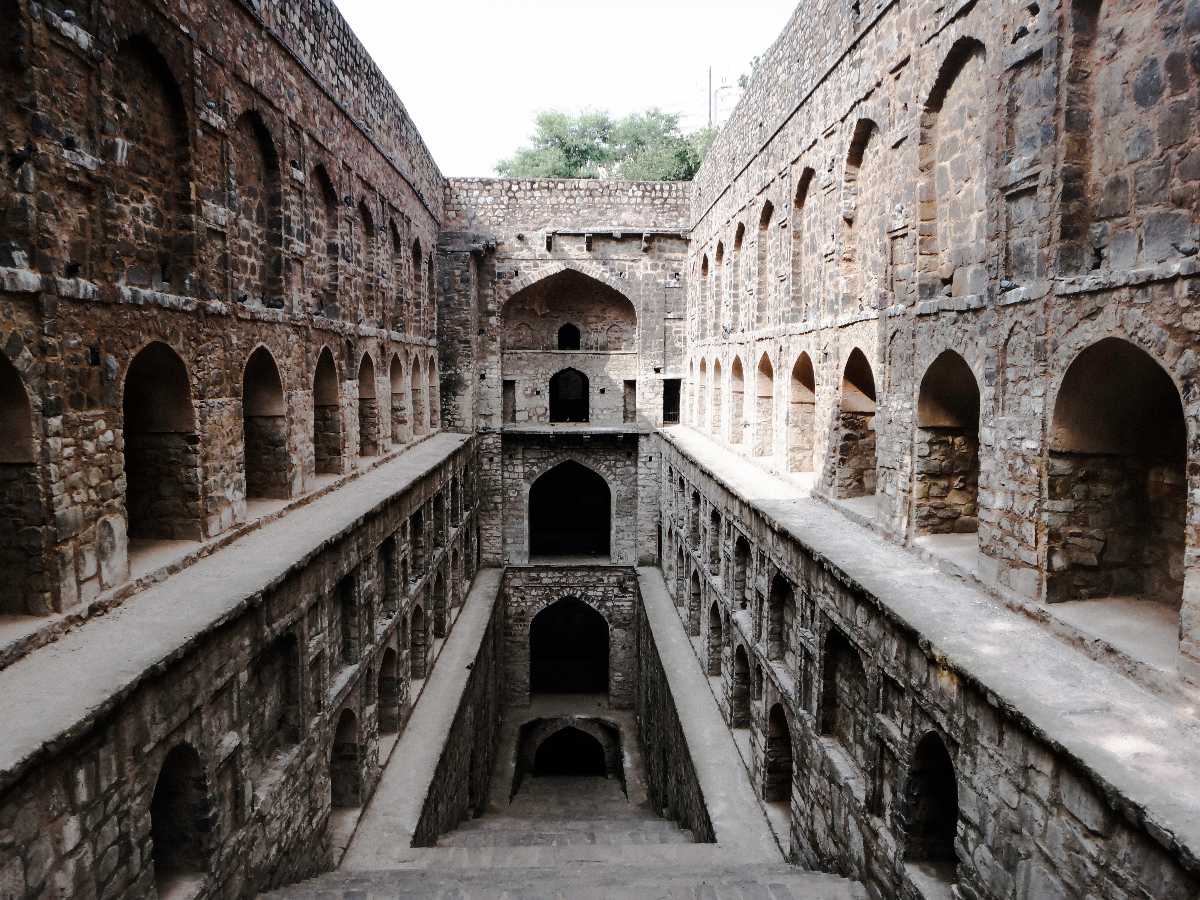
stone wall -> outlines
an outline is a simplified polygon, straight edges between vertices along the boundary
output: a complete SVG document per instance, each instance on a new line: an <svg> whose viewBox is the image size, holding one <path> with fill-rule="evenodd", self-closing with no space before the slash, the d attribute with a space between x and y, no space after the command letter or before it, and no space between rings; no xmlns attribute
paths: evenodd
<svg viewBox="0 0 1200 900"><path fill-rule="evenodd" d="M475 448L469 443L401 493L381 497L372 513L328 540L319 553L292 562L286 575L267 591L244 598L236 613L193 635L107 707L78 722L57 743L40 748L21 768L0 773L0 828L6 835L0 894L17 897L59 896L112 897L152 894L155 882L153 829L165 827L150 808L166 759L175 751L196 759L194 813L206 822L191 849L203 881L198 897L240 897L317 873L331 864L329 821L356 812L337 806L338 799L364 805L381 771L380 747L405 722L412 700L413 651L431 647L431 636L410 634L420 620L431 630L431 586L437 572L449 573L457 603L474 571L470 548L475 510L467 507L433 544L419 572L409 562L408 516L419 508L431 512L472 474Z"/></svg>
<svg viewBox="0 0 1200 900"><path fill-rule="evenodd" d="M955 881L965 897L1192 897L1198 886L1193 866L1134 816L1125 815L1129 798L1114 798L1084 767L1034 731L1021 713L992 694L984 684L949 666L922 635L912 632L890 612L887 598L869 595L838 567L838 562L799 543L666 440L662 449L663 482L662 515L666 528L664 573L685 622L691 623L685 594L691 573L703 580L704 602L717 604L722 654L722 707L736 737L749 729L751 780L769 801L773 790L768 716L780 709L790 735L793 776L790 791L788 852L801 865L853 876L883 897L923 898ZM952 839L958 869L916 866L924 834L918 825L938 803L922 793L927 774L919 747L930 740L946 748L957 787L957 820ZM719 563L712 567L708 546L687 536L692 493L719 521ZM765 602L782 587L790 603ZM703 634L708 638L715 621L705 614ZM772 648L773 631L784 647Z"/></svg>
<svg viewBox="0 0 1200 900"><path fill-rule="evenodd" d="M662 817L678 822L681 828L690 830L698 843L715 843L715 834L666 674L654 642L651 628L639 598L636 623L638 668L636 706L638 734L641 744L650 801Z"/></svg>
<svg viewBox="0 0 1200 900"><path fill-rule="evenodd" d="M1172 383L1182 414L1162 407L1144 382L1130 388L1155 418L1195 421L1193 326L1185 312L1198 293L1200 134L1193 111L1200 86L1200 26L1194 3L939 4L919 1L805 5L761 58L745 93L693 182L688 264L685 421L778 471L815 472L815 490L832 499L874 494L875 504L857 504L884 533L903 543L931 532L977 533L979 552L972 569L994 589L1038 601L1056 600L1058 505L1066 494L1091 492L1081 475L1050 479L1054 435L1064 426L1055 401L1080 402L1082 388L1067 385L1066 374L1090 347L1104 354L1108 372L1133 368L1132 348ZM978 438L978 461L957 487L930 483L928 441L919 416L924 380L947 352L979 396L973 422L957 425ZM1182 604L1179 647L1186 671L1196 671L1197 509L1190 510L1164 542L1189 549L1169 554L1172 602ZM1114 390L1113 399L1082 401L1097 419L1139 432ZM870 374L873 460L865 453L862 397L846 388L852 374ZM1200 445L1179 431L1194 473ZM935 524L928 501L931 491L940 495ZM802 398L814 415L796 415ZM976 503L964 501L977 483Z"/></svg>
<svg viewBox="0 0 1200 900"><path fill-rule="evenodd" d="M554 180L538 181L467 179L448 182L444 239L487 249L480 267L485 279L478 296L480 328L471 374L478 425L485 429L504 425L504 380L515 381L518 415L540 420L538 390L544 398L549 375L566 365L583 365L590 377L611 377L613 386L604 395L615 407L607 414L622 422L623 380L636 381L636 421L647 424L661 424L662 379L680 376L682 364L682 322L686 306L683 273L689 188L686 184ZM580 307L583 351L612 351L612 326L619 326L622 347L636 356L620 362L620 373L607 371L614 359L602 355L573 360L512 356L506 351L547 349L549 324L535 328L538 322L564 321L538 308L537 298L557 287L563 301ZM587 312L588 296L618 297L633 307L633 328L624 311L613 316L605 309ZM509 304L513 301L533 301L534 316L515 316ZM598 388L592 389L593 401L599 400Z"/></svg>
<svg viewBox="0 0 1200 900"><path fill-rule="evenodd" d="M608 630L608 703L616 709L633 708L642 656L638 653L635 607L637 603L636 574L627 567L543 566L521 566L507 569L503 584L504 626L504 659L507 702L511 705L528 705L530 696L530 625L539 612L563 598L576 598L596 610L603 618Z"/></svg>

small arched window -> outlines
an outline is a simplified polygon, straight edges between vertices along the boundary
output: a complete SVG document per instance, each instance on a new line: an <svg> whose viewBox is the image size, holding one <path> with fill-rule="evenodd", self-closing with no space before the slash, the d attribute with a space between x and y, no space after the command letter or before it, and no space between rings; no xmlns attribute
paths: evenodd
<svg viewBox="0 0 1200 900"><path fill-rule="evenodd" d="M568 322L559 328L557 338L557 349L562 350L579 350L581 345L581 337L580 328Z"/></svg>

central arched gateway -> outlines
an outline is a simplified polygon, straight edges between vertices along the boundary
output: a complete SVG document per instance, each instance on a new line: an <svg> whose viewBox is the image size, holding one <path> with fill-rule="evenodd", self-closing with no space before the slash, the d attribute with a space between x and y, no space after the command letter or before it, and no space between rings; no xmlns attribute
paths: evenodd
<svg viewBox="0 0 1200 900"><path fill-rule="evenodd" d="M611 492L605 479L594 471L572 460L566 460L541 475L531 487L529 497L529 556L556 557L571 556L608 558L610 553Z"/></svg>
<svg viewBox="0 0 1200 900"><path fill-rule="evenodd" d="M609 639L607 623L601 614L583 601L568 597L559 600L541 610L532 620L529 633L530 675L530 693L607 693L609 678Z"/></svg>

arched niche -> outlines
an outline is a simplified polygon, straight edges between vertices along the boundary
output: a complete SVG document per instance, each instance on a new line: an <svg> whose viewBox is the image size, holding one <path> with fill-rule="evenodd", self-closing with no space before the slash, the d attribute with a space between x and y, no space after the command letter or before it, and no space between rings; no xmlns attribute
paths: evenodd
<svg viewBox="0 0 1200 900"><path fill-rule="evenodd" d="M758 456L771 456L774 452L774 429L775 421L774 408L775 386L773 365L768 354L763 353L759 359L756 378L756 431L754 453Z"/></svg>
<svg viewBox="0 0 1200 900"><path fill-rule="evenodd" d="M1050 432L1050 464L1046 490L1057 511L1048 522L1049 569L1046 595L1050 601L1113 597L1138 597L1178 608L1182 602L1187 503L1187 425L1179 390L1165 369L1147 353L1124 339L1110 336L1084 349L1068 367L1055 399Z"/></svg>
<svg viewBox="0 0 1200 900"><path fill-rule="evenodd" d="M231 207L237 226L231 230L230 254L232 258L233 300L242 303L256 303L275 308L282 307L282 191L278 153L270 132L261 116L256 111L248 111L240 116L231 132L230 147L232 174Z"/></svg>
<svg viewBox="0 0 1200 900"><path fill-rule="evenodd" d="M612 519L612 500L610 487L605 479L595 471L573 460L565 460L542 474L530 487L528 509L530 557L575 557L607 560L610 555Z"/></svg>
<svg viewBox="0 0 1200 900"><path fill-rule="evenodd" d="M160 769L150 803L151 858L154 866L154 880L158 895L163 897L198 889L207 874L212 848L212 833L215 815L203 765L197 751L190 744L178 744L167 754Z"/></svg>
<svg viewBox="0 0 1200 900"><path fill-rule="evenodd" d="M420 680L426 678L427 660L427 630L426 617L421 606L417 604L412 613L410 632L409 662L410 678L414 680Z"/></svg>
<svg viewBox="0 0 1200 900"><path fill-rule="evenodd" d="M136 286L183 293L191 274L194 239L190 225L191 203L191 158L186 107L179 85L160 51L145 36L137 35L121 43L116 53L111 126L123 141L121 163L113 168L111 209L115 211L113 253L117 280Z"/></svg>
<svg viewBox="0 0 1200 900"><path fill-rule="evenodd" d="M910 861L934 864L932 868L944 881L953 881L957 856L955 845L959 812L957 780L952 760L941 737L935 732L929 732L922 737L914 750L904 790L899 816L903 840L904 858Z"/></svg>
<svg viewBox="0 0 1200 900"><path fill-rule="evenodd" d="M791 731L783 706L777 702L771 708L768 714L763 767L763 799L769 803L778 803L786 806L790 818L790 804L793 787L793 759Z"/></svg>
<svg viewBox="0 0 1200 900"><path fill-rule="evenodd" d="M876 487L876 436L874 422L876 407L876 389L872 368L865 355L859 348L854 348L848 358L844 370L838 399L837 440L830 441L837 454L835 465L835 497L848 498L874 495Z"/></svg>
<svg viewBox="0 0 1200 900"><path fill-rule="evenodd" d="M200 448L187 369L179 355L165 343L153 342L141 350L130 363L125 377L123 397L123 425L127 531L131 539L198 539L202 536Z"/></svg>
<svg viewBox="0 0 1200 900"><path fill-rule="evenodd" d="M358 719L353 710L346 708L339 714L330 753L331 805L335 808L349 808L360 807L363 802L362 746Z"/></svg>
<svg viewBox="0 0 1200 900"><path fill-rule="evenodd" d="M581 334L579 328L571 323L565 323L558 329L557 338L557 350L579 350L581 345ZM520 333L532 333L532 328L526 323L518 323L525 328Z"/></svg>
<svg viewBox="0 0 1200 900"><path fill-rule="evenodd" d="M814 470L816 384L813 364L808 352L801 352L792 368L789 383L787 434L788 470L795 472L810 472Z"/></svg>
<svg viewBox="0 0 1200 900"><path fill-rule="evenodd" d="M313 440L315 459L315 470L317 474L336 474L344 471L344 443L339 382L336 366L331 351L326 346L319 354L313 377Z"/></svg>
<svg viewBox="0 0 1200 900"><path fill-rule="evenodd" d="M748 655L744 647L740 644L735 648L732 674L730 685L730 716L731 726L736 729L745 729L751 726L751 679Z"/></svg>
<svg viewBox="0 0 1200 900"><path fill-rule="evenodd" d="M48 612L52 600L47 594L47 580L43 575L46 514L36 456L33 410L22 376L4 354L0 352L0 575L7 588L0 597L0 613L26 614Z"/></svg>
<svg viewBox="0 0 1200 900"><path fill-rule="evenodd" d="M423 376L422 367L419 357L414 356L411 362L410 395L412 410L412 418L413 432L415 436L422 436L429 433L429 413L427 403L427 386Z"/></svg>
<svg viewBox="0 0 1200 900"><path fill-rule="evenodd" d="M359 455L366 457L378 455L380 451L380 430L379 409L374 362L369 353L364 353L360 361L357 377L358 395Z"/></svg>
<svg viewBox="0 0 1200 900"><path fill-rule="evenodd" d="M324 164L318 163L312 169L306 192L306 215L308 230L308 255L304 263L307 279L311 289L313 309L319 313L332 317L337 317L337 293L339 281L340 239L338 196Z"/></svg>
<svg viewBox="0 0 1200 900"><path fill-rule="evenodd" d="M709 610L707 628L707 674L711 677L719 677L722 671L723 628L720 608L718 602L713 602Z"/></svg>
<svg viewBox="0 0 1200 900"><path fill-rule="evenodd" d="M243 372L242 398L245 481L247 498L287 498L291 496L290 470L291 460L284 393L278 369L272 354L266 347L259 347L250 355Z"/></svg>
<svg viewBox="0 0 1200 900"><path fill-rule="evenodd" d="M914 455L913 510L915 532L921 534L974 533L978 528L979 435L980 395L978 384L970 367L958 353L947 349L937 357L925 372L920 385L917 408L917 447Z"/></svg>
<svg viewBox="0 0 1200 900"><path fill-rule="evenodd" d="M529 630L530 693L592 694L608 692L610 679L609 638L608 624L602 615L587 603L572 597L565 597L543 608L531 620Z"/></svg>
<svg viewBox="0 0 1200 900"><path fill-rule="evenodd" d="M722 365L719 359L714 361L711 419L711 430L718 438L722 435L723 395Z"/></svg>
<svg viewBox="0 0 1200 900"><path fill-rule="evenodd" d="M528 344L536 348L599 351L629 349L623 339L621 347L611 347L607 338L610 327L619 326L622 334L637 335L637 312L628 297L605 282L575 269L566 268L549 275L515 292L504 305L501 312L500 332L503 347L507 349L522 346L524 342L518 335L529 334ZM579 331L580 343L576 346L561 346L560 333L567 324Z"/></svg>
<svg viewBox="0 0 1200 900"><path fill-rule="evenodd" d="M735 356L731 365L730 376L730 442L734 444L742 444L744 436L745 416L745 379L743 365L739 356Z"/></svg>
<svg viewBox="0 0 1200 900"><path fill-rule="evenodd" d="M390 421L393 444L400 445L406 443L411 427L408 417L408 406L406 397L407 383L405 377L403 364L398 354L393 354L389 371L390 405Z"/></svg>

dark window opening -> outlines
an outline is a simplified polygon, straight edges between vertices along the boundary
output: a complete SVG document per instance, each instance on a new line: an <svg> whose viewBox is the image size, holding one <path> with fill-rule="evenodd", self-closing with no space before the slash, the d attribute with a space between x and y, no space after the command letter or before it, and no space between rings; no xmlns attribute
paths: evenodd
<svg viewBox="0 0 1200 900"><path fill-rule="evenodd" d="M793 771L792 746L790 731L782 705L776 704L772 708L769 716L765 752L765 776L763 788L763 799L769 802L781 802L790 803L792 789Z"/></svg>
<svg viewBox="0 0 1200 900"><path fill-rule="evenodd" d="M567 727L550 736L539 746L535 755L534 776L606 776L607 770L604 750L600 742L594 737L574 727Z"/></svg>
<svg viewBox="0 0 1200 900"><path fill-rule="evenodd" d="M680 409L681 379L665 379L663 383L662 416L664 424L678 424L680 420Z"/></svg>
<svg viewBox="0 0 1200 900"><path fill-rule="evenodd" d="M516 420L516 384L515 380L504 379L502 386L502 419L504 423L514 423Z"/></svg>
<svg viewBox="0 0 1200 900"><path fill-rule="evenodd" d="M179 745L170 751L163 763L151 801L150 818L155 881L159 895L164 896L180 883L200 879L208 866L208 837L211 832L212 824L202 764L196 751L188 745Z"/></svg>
<svg viewBox="0 0 1200 900"><path fill-rule="evenodd" d="M567 368L552 376L549 387L549 416L551 422L589 422L589 381L586 375L574 368Z"/></svg>
<svg viewBox="0 0 1200 900"><path fill-rule="evenodd" d="M632 423L636 422L637 410L637 401L636 380L624 380L623 407L623 419L624 423Z"/></svg>
<svg viewBox="0 0 1200 900"><path fill-rule="evenodd" d="M579 328L572 324L568 323L560 327L557 337L557 345L559 350L579 350L581 345L581 334Z"/></svg>
<svg viewBox="0 0 1200 900"><path fill-rule="evenodd" d="M575 556L608 557L610 552L610 531L611 499L609 487L602 477L581 464L568 460L546 472L535 482L530 491L529 508L530 556Z"/></svg>
<svg viewBox="0 0 1200 900"><path fill-rule="evenodd" d="M358 721L352 710L344 709L339 717L332 748L330 762L331 802L334 807L356 807L362 804L360 751Z"/></svg>
<svg viewBox="0 0 1200 900"><path fill-rule="evenodd" d="M530 627L530 693L608 693L609 641L607 621L587 603L573 598L564 598L545 608L535 616Z"/></svg>
<svg viewBox="0 0 1200 900"><path fill-rule="evenodd" d="M939 863L953 863L957 860L954 845L958 815L957 786L953 764L944 744L936 733L930 731L920 742L914 754L911 771L905 788L903 822L906 841L906 859Z"/></svg>

